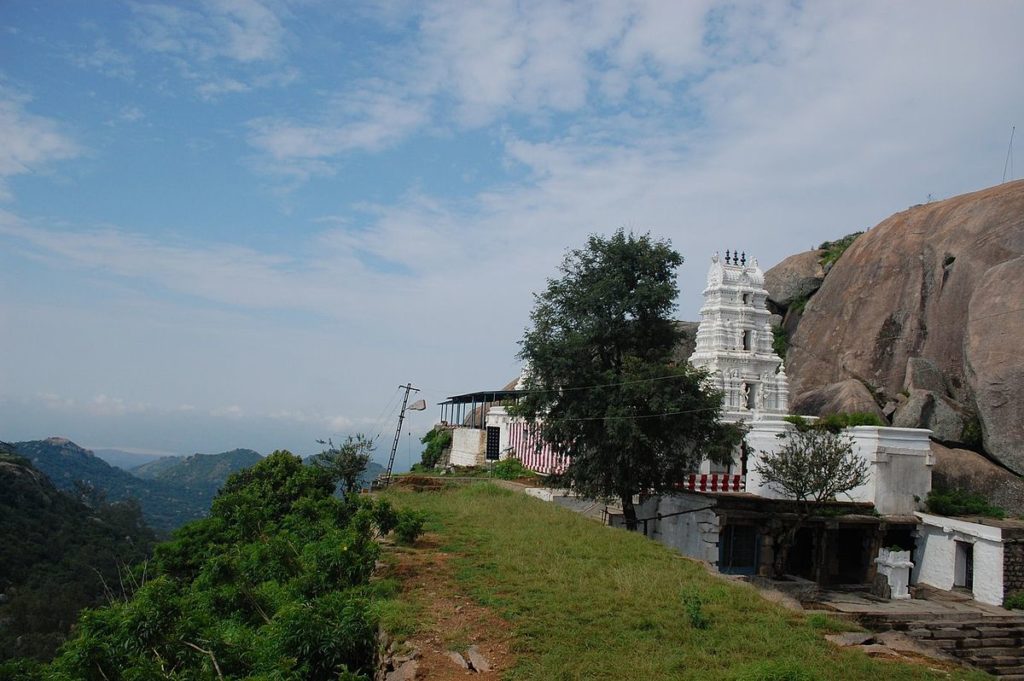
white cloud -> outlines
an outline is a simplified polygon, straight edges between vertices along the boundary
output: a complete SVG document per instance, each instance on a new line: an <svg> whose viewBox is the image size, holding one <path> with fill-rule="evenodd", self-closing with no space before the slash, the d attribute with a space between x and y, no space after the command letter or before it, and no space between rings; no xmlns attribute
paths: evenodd
<svg viewBox="0 0 1024 681"><path fill-rule="evenodd" d="M515 114L542 119L552 113L579 112L591 106L595 97L606 96L619 101L629 98L663 105L670 99L664 90L705 64L708 58L700 51L705 3L684 3L678 7L658 2L555 3L502 0L476 3L434 1L421 10L414 47L400 51L380 70L393 75L363 82L334 94L313 119L280 118L252 120L249 142L269 159L258 168L282 171L300 179L333 171L331 161L355 150L377 150L398 144L415 132L432 125L441 129L481 127Z"/></svg>
<svg viewBox="0 0 1024 681"><path fill-rule="evenodd" d="M270 158L265 169L291 174L328 174L331 168L323 160L356 150L377 151L401 140L428 120L428 112L424 109L425 103L406 99L399 93L391 91L387 83L377 80L363 82L347 93L335 96L324 112L313 121L301 123L285 119L264 118L250 121L249 143Z"/></svg>
<svg viewBox="0 0 1024 681"><path fill-rule="evenodd" d="M3 142L0 146L0 201L10 201L13 197L6 180L11 177L39 172L52 161L74 158L81 153L81 147L60 130L60 126L51 119L29 113L24 107L30 100L25 96L0 86L0 138Z"/></svg>
<svg viewBox="0 0 1024 681"><path fill-rule="evenodd" d="M137 2L132 5L134 12L133 33L136 43L145 50L166 56L175 64L183 77L196 83L195 88L200 98L208 100L231 94L246 92L254 88L285 85L294 81L298 75L295 69L284 66L288 33L278 14L280 6L258 0L214 0L203 4L181 5L158 2Z"/></svg>
<svg viewBox="0 0 1024 681"><path fill-rule="evenodd" d="M80 68L95 71L107 76L130 80L135 76L134 61L130 56L121 51L111 47L106 39L98 38L89 51L76 54L72 56L72 62Z"/></svg>
<svg viewBox="0 0 1024 681"><path fill-rule="evenodd" d="M219 80L204 82L196 88L197 92L203 99L214 99L222 95L250 91L250 86L234 78L224 78Z"/></svg>
<svg viewBox="0 0 1024 681"><path fill-rule="evenodd" d="M210 410L210 415L215 417L240 418L244 416L244 409L240 406L236 404L226 406L217 408Z"/></svg>
<svg viewBox="0 0 1024 681"><path fill-rule="evenodd" d="M119 121L127 123L135 123L141 121L145 118L145 113L137 106L125 106L120 110L117 117Z"/></svg>
<svg viewBox="0 0 1024 681"><path fill-rule="evenodd" d="M132 6L135 11L137 39L141 46L149 50L205 60L222 58L244 63L273 60L282 55L285 30L275 14L267 5L256 0L215 0L193 8L161 3L137 3Z"/></svg>
<svg viewBox="0 0 1024 681"><path fill-rule="evenodd" d="M54 393L41 393L37 396L44 406L51 409L61 409L74 407L76 402L73 398L64 397Z"/></svg>
<svg viewBox="0 0 1024 681"><path fill-rule="evenodd" d="M108 396L104 394L97 394L86 406L86 411L95 416L121 416L127 414L135 414L145 412L149 408L146 404L139 402L129 402L121 398Z"/></svg>

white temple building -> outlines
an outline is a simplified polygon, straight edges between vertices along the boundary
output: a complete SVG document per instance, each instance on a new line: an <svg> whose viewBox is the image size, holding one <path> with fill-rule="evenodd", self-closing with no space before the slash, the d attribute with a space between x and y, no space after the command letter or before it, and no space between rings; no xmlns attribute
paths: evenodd
<svg viewBox="0 0 1024 681"><path fill-rule="evenodd" d="M724 410L729 420L748 420L788 414L788 383L782 360L773 350L773 336L766 304L768 294L764 287L764 274L754 258L748 264L745 253L731 255L727 249L724 261L716 253L709 268L695 350L689 360L691 365L709 370L712 374L714 386L724 393Z"/></svg>
<svg viewBox="0 0 1024 681"><path fill-rule="evenodd" d="M723 392L723 418L730 422L742 422L749 429L744 450L737 452L731 465L723 467L704 461L699 474L686 487L703 491L745 492L764 497L781 499L785 496L762 481L756 470L756 462L761 453L777 448L781 442L778 436L793 427L782 419L789 413L789 386L782 359L775 353L763 273L755 259L747 260L746 254L727 251L724 260L716 253L711 259L694 351L689 360L692 366L709 369L712 386ZM870 470L868 482L844 496L847 501L872 503L880 514L912 514L931 488L932 457L928 430L871 426L858 426L846 430L852 440L855 455L868 461Z"/></svg>

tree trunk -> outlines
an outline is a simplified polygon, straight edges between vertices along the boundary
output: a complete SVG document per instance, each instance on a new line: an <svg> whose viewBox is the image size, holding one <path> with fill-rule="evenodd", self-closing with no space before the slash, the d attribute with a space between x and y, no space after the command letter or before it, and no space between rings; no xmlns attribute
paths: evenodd
<svg viewBox="0 0 1024 681"><path fill-rule="evenodd" d="M636 531L638 526L635 506L633 503L633 495L629 493L620 493L620 498L627 530L632 531Z"/></svg>

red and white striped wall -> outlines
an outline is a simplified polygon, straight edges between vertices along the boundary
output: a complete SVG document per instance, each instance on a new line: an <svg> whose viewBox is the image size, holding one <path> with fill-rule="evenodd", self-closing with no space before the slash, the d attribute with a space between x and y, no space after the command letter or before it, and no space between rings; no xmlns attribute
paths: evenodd
<svg viewBox="0 0 1024 681"><path fill-rule="evenodd" d="M556 453L552 447L540 437L540 425L521 420L516 419L508 421L509 447L526 468L543 475L563 473L568 463L567 457ZM742 492L745 488L743 475L719 473L721 474L692 474L676 485L677 489L701 492Z"/></svg>
<svg viewBox="0 0 1024 681"><path fill-rule="evenodd" d="M745 490L744 477L738 474L691 474L675 487L679 489L700 492L740 492Z"/></svg>
<svg viewBox="0 0 1024 681"><path fill-rule="evenodd" d="M540 425L520 420L513 420L508 423L509 435L509 446L525 467L537 473L546 475L564 472L568 462L567 458L555 452L553 448L540 437Z"/></svg>

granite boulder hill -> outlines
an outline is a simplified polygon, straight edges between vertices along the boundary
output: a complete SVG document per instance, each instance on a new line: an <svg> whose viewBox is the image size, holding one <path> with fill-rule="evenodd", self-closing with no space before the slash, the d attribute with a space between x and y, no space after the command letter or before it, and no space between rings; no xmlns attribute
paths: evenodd
<svg viewBox="0 0 1024 681"><path fill-rule="evenodd" d="M786 315L789 348L786 360L794 411L827 404L830 411L851 411L835 400L821 400L822 393L837 393L836 385L853 379L865 385L865 391L845 391L873 397L882 413L896 425L932 428L934 438L950 445L978 449L1019 474L1024 474L1024 275L1024 181L1016 181L937 202L915 206L890 217L854 240L833 265L821 272L815 268L813 252L789 258L765 274L769 296L777 311ZM822 277L818 290L807 292L818 275Z"/></svg>

